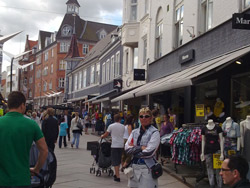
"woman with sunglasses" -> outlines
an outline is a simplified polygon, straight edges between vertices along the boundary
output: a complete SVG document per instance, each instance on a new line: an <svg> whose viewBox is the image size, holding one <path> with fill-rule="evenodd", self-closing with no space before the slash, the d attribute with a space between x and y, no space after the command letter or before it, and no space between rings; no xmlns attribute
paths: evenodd
<svg viewBox="0 0 250 188"><path fill-rule="evenodd" d="M139 112L139 118L142 126L132 131L125 145L125 149L127 153L133 155L133 158L131 162L133 170L129 175L128 180L128 186L131 188L158 188L158 183L157 179L153 179L150 169L156 164L155 154L159 145L160 141L160 135L158 130L152 124L152 111L148 108L142 108Z"/></svg>

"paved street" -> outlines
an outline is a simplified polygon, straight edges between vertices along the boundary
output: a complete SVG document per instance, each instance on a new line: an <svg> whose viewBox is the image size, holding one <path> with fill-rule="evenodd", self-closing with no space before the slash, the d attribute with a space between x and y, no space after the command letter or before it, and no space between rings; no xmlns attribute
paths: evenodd
<svg viewBox="0 0 250 188"><path fill-rule="evenodd" d="M81 135L80 148L78 149L71 149L70 143L67 148L59 149L57 144L55 151L57 158L58 162L57 179L53 187L54 188L68 188L72 187L77 188L99 188L97 187L106 188L127 187L127 178L123 173L121 176L121 183L114 182L112 177L110 177L106 174L102 174L102 177L97 177L93 174L90 174L89 170L93 162L93 158L90 153L87 149L86 151L87 141L98 141L99 137L92 135ZM181 182L166 173L165 172L161 178L160 176L159 183L160 188L166 187L171 188L184 188L188 187Z"/></svg>

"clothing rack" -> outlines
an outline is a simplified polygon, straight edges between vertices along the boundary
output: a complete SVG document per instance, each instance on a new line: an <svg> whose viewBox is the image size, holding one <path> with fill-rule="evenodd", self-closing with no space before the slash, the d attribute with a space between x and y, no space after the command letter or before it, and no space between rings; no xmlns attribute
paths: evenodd
<svg viewBox="0 0 250 188"><path fill-rule="evenodd" d="M200 169L199 173L186 174L181 176L184 183L186 183L186 178L196 178L196 185L198 185L198 183L202 180L207 177L206 172L206 166L204 161L200 161L198 167L199 171ZM200 128L200 129L207 125L207 122L202 122L204 123L187 123L182 125L182 128L185 129L191 129ZM177 165L181 165L179 164L173 163L175 164L174 168L175 168L176 173L178 173L177 166Z"/></svg>

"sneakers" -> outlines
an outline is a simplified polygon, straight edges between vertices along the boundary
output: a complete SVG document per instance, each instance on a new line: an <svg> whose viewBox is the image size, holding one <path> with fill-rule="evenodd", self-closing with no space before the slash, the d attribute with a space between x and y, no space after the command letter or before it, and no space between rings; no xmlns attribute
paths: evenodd
<svg viewBox="0 0 250 188"><path fill-rule="evenodd" d="M119 182L120 182L120 178L116 178L118 177L115 175L114 176L114 181Z"/></svg>

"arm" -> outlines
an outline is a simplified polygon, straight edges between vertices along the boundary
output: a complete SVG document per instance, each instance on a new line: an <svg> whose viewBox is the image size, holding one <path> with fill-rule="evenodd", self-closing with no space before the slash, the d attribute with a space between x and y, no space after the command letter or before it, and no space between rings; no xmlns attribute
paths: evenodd
<svg viewBox="0 0 250 188"><path fill-rule="evenodd" d="M128 125L128 130L129 136L132 132L132 125Z"/></svg>
<svg viewBox="0 0 250 188"><path fill-rule="evenodd" d="M205 135L202 135L202 146L201 150L202 149L201 155L200 158L201 156L201 161L204 161L205 159L204 155L205 141Z"/></svg>
<svg viewBox="0 0 250 188"><path fill-rule="evenodd" d="M39 174L40 169L42 168L44 163L46 159L48 154L48 150L44 137L42 138L37 141L36 140L36 145L39 151L38 160L34 168L30 168L30 172L33 174L34 172L38 174Z"/></svg>
<svg viewBox="0 0 250 188"><path fill-rule="evenodd" d="M106 138L109 134L109 132L107 130L102 136L101 134L101 138Z"/></svg>
<svg viewBox="0 0 250 188"><path fill-rule="evenodd" d="M220 143L220 147L221 153L220 160L223 161L224 159L224 144L223 133L219 133Z"/></svg>
<svg viewBox="0 0 250 188"><path fill-rule="evenodd" d="M129 154L133 154L134 155L142 151L142 147L140 146L136 146L134 145L135 141L133 137L133 132L132 132L129 137L126 143L125 144L125 152Z"/></svg>
<svg viewBox="0 0 250 188"><path fill-rule="evenodd" d="M244 147L244 122L242 122L244 121L240 122L240 132L241 136L240 143L242 144L240 144L243 149Z"/></svg>

